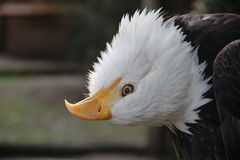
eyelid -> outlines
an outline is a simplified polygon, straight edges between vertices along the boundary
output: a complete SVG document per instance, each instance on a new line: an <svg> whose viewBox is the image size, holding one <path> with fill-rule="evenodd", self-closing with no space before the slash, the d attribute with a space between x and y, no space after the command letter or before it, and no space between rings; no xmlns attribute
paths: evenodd
<svg viewBox="0 0 240 160"><path fill-rule="evenodd" d="M121 96L124 97L134 92L135 90L135 86L132 84L128 83L126 84L122 87L120 93L121 91ZM124 94L124 91L125 87L130 87L132 91L129 93L128 94Z"/></svg>

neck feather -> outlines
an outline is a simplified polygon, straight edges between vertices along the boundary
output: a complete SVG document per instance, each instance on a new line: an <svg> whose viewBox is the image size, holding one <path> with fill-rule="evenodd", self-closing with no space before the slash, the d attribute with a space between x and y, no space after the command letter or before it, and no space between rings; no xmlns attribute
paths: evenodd
<svg viewBox="0 0 240 160"><path fill-rule="evenodd" d="M204 71L206 67L206 63L204 62L200 64L199 64L198 60L197 51L196 49L195 53L191 54L192 58L192 65L190 71L191 80L190 82L188 91L187 96L185 99L185 104L184 108L185 108L182 112L182 113L174 124L175 127L180 130L186 133L191 134L193 134L189 131L189 127L185 124L191 124L198 123L195 121L200 119L200 118L198 114L200 110L200 107L210 102L212 100L203 96L211 87L210 83L209 85L208 83L211 78L211 77L204 79Z"/></svg>

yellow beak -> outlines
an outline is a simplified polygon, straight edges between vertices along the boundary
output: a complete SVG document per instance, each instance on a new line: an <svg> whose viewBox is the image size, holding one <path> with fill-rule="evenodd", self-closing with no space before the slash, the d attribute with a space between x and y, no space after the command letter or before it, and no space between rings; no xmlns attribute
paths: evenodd
<svg viewBox="0 0 240 160"><path fill-rule="evenodd" d="M81 119L86 120L108 120L112 118L111 109L111 107L107 104L106 103L107 100L106 100L112 92L114 88L118 85L121 80L121 78L120 78L115 81L114 81L112 85L106 88L104 88L100 90L95 94L75 104L72 104L65 100L65 104L70 113L71 113Z"/></svg>

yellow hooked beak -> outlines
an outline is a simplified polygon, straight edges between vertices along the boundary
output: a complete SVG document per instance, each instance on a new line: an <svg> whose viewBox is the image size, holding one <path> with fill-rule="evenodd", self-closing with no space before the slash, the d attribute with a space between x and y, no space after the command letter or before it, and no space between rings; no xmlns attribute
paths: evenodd
<svg viewBox="0 0 240 160"><path fill-rule="evenodd" d="M70 112L71 113L81 119L86 120L108 120L112 118L111 109L106 102L108 98L111 94L114 89L119 83L121 80L121 78L119 78L112 83L112 85L106 88L104 88L100 90L95 94L75 104L72 104L65 100L65 104L67 108Z"/></svg>

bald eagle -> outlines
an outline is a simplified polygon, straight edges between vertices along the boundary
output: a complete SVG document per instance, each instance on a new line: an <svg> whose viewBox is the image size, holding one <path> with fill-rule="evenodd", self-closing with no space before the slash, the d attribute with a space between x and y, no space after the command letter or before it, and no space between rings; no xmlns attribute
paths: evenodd
<svg viewBox="0 0 240 160"><path fill-rule="evenodd" d="M167 17L160 10L142 11L137 10L132 16L126 15L121 20L118 33L113 38L111 42L106 44L106 50L101 52L101 56L93 66L93 71L90 71L88 77L88 84L89 96L85 99L75 104L65 101L65 105L70 112L81 119L88 120L110 120L115 123L126 125L140 125L163 126L169 127L169 132L172 137L178 159L191 160L211 160L240 159L240 71L240 16L235 14L225 13L198 15L190 14Z"/></svg>

